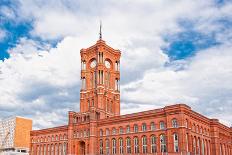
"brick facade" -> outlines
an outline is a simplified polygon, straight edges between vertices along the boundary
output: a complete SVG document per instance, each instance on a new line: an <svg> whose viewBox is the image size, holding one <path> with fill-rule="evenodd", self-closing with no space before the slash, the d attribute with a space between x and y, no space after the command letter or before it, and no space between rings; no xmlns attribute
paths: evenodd
<svg viewBox="0 0 232 155"><path fill-rule="evenodd" d="M232 155L232 129L222 124L216 119L210 119L196 112L192 111L190 107L184 104L177 104L158 109L125 115L120 115L120 68L119 70L121 52L110 47L103 40L99 39L96 44L86 49L81 49L81 73L82 87L80 91L80 112L76 112L70 111L68 116L69 120L68 124L64 126L40 130L31 131L31 150L30 154L37 155L43 154L45 155L86 154L90 155L103 154L154 154L159 155L167 153L171 155L183 154L218 155Z"/></svg>

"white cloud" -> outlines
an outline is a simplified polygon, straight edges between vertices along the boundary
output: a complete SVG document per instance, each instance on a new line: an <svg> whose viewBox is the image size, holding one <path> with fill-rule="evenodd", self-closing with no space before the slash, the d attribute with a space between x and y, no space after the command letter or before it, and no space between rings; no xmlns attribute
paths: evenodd
<svg viewBox="0 0 232 155"><path fill-rule="evenodd" d="M150 108L162 107L169 104L178 103L185 103L193 107L193 109L211 117L219 118L228 125L231 123L231 115L232 107L231 109L232 97L232 81L230 80L232 77L232 53L231 55L232 46L224 45L206 50L198 53L195 57L191 58L189 65L185 70L175 71L171 68L167 68L162 70L150 70L146 72L142 80L130 83L122 87L122 98L128 102L137 103L141 106L139 109L140 111L145 103L145 109L147 109L147 105L148 103ZM127 113L127 108L122 112Z"/></svg>
<svg viewBox="0 0 232 155"><path fill-rule="evenodd" d="M6 36L6 32L4 30L0 29L0 41L2 41Z"/></svg>

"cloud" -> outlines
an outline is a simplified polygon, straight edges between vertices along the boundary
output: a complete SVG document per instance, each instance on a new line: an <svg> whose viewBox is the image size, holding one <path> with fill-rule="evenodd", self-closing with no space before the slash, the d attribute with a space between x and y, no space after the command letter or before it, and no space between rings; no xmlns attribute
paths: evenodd
<svg viewBox="0 0 232 155"><path fill-rule="evenodd" d="M17 17L18 22L30 22L32 26L29 35L18 39L17 45L9 50L10 58L0 64L0 106L2 117L14 114L26 116L34 119L34 128L44 128L67 123L67 110L79 111L80 70L80 49L88 47L94 44L98 38L99 20L103 20L103 38L109 45L122 51L121 66L121 97L123 113L130 113L137 109L144 110L160 107L178 102L183 102L193 107L193 109L211 117L216 117L227 124L231 123L230 113L227 107L231 105L231 61L231 28L224 23L231 21L231 3L228 2L219 6L213 0L203 1L180 0L176 1L169 0L123 1L78 1L74 0L66 1L53 0L49 1L27 1L19 0L14 13ZM221 43L216 45L211 45L182 60L172 60L167 50L173 42L172 37L176 40L180 39L178 34L191 30L197 33ZM203 38L185 39L200 43ZM225 112L225 117L220 114ZM57 42L56 47L52 45ZM170 39L166 39L167 35Z"/></svg>
<svg viewBox="0 0 232 155"><path fill-rule="evenodd" d="M230 79L232 78L232 53L231 55L232 45L222 45L202 51L201 51L194 57L190 58L188 66L183 70L175 71L172 67L161 70L148 70L145 74L143 78L137 81L129 83L129 84L122 86L122 99L130 103L139 103L141 108L130 109L129 112L137 109L141 110L142 109L162 107L169 104L178 103L185 103L191 106L195 110L205 115L215 118L220 118L222 122L228 125L231 123L231 115L232 107L231 109L232 97L232 83ZM127 109L122 112L127 113ZM220 114L223 113L223 116Z"/></svg>
<svg viewBox="0 0 232 155"><path fill-rule="evenodd" d="M5 31L0 29L0 41L3 41L6 36L6 32Z"/></svg>

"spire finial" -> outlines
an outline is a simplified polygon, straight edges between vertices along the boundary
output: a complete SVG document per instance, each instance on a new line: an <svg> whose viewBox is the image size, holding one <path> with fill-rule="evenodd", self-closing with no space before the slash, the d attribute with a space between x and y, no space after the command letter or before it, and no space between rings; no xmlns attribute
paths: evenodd
<svg viewBox="0 0 232 155"><path fill-rule="evenodd" d="M100 19L100 28L99 37L100 41L102 38L102 33L101 28L102 30L102 23Z"/></svg>

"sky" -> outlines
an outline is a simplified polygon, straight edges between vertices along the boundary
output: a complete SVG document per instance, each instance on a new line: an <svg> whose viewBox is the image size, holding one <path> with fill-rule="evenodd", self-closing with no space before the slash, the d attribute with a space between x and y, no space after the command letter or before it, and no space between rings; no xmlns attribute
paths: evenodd
<svg viewBox="0 0 232 155"><path fill-rule="evenodd" d="M32 0L0 0L0 119L16 115L33 119L33 128L38 129L52 127L67 124L68 111L79 111L80 73L80 49L89 47L97 42L99 30L99 21L102 21L103 40L113 48L121 50L121 114L125 114L163 107L172 104L183 103L189 105L194 110L210 118L218 118L220 122L228 126L232 124L232 16L232 1L228 0L148 0L126 0L122 1L112 0Z"/></svg>

